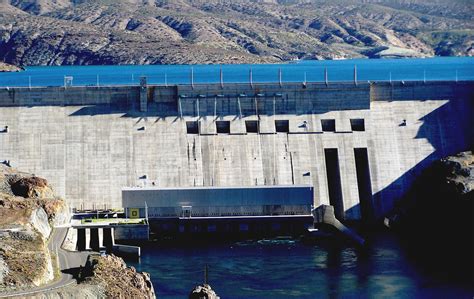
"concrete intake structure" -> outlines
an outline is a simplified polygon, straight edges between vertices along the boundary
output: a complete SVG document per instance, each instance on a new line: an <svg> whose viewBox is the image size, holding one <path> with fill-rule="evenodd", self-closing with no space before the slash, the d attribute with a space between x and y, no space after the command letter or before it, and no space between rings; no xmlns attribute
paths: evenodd
<svg viewBox="0 0 474 299"><path fill-rule="evenodd" d="M120 208L122 187L159 187L297 185L310 185L314 187L314 206L332 203L340 220L379 217L392 208L394 201L406 192L417 175L434 160L465 150L473 145L474 136L472 122L474 95L474 82L418 82L332 83L327 85L323 83L226 84L155 86L145 84L141 86L21 88L0 89L0 129L8 125L8 131L0 134L0 161L10 161L11 165L47 178L73 208Z"/></svg>
<svg viewBox="0 0 474 299"><path fill-rule="evenodd" d="M98 252L102 249L108 252L112 252L118 255L129 255L139 257L141 253L140 247L127 245L117 244L114 242L117 240L127 241L148 240L149 236L149 228L148 224L130 224L116 225L102 224L92 225L74 225L71 229L77 230L76 237L76 250L81 251L92 250Z"/></svg>

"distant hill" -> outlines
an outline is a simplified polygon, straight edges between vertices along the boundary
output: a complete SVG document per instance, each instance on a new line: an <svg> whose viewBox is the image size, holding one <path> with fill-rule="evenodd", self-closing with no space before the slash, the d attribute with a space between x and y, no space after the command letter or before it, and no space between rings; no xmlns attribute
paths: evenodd
<svg viewBox="0 0 474 299"><path fill-rule="evenodd" d="M253 63L286 61L293 59L334 59L364 57L459 56L474 55L474 4L468 0L447 1L435 0L250 0L98 0L0 0L0 60L16 65L125 64L201 63Z"/></svg>

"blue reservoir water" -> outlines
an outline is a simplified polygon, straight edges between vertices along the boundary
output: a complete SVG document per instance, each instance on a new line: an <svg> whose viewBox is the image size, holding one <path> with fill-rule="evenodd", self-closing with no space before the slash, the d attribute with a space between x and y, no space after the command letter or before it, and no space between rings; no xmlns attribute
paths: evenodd
<svg viewBox="0 0 474 299"><path fill-rule="evenodd" d="M69 76L73 77L72 85L78 86L95 85L135 85L139 83L140 76L146 76L149 84L190 84L192 72L195 84L220 82L221 68L224 82L249 82L251 69L253 82L279 82L281 69L281 82L324 82L326 68L329 82L342 81L350 81L354 79L354 68L357 67L357 80L362 81L382 81L437 80L474 80L474 57L438 57L422 59L362 59L331 61L301 61L297 63L279 64L244 65L157 65L135 66L59 66L27 67L26 71L15 73L0 73L0 86L6 87L21 86L64 86L64 77Z"/></svg>
<svg viewBox="0 0 474 299"><path fill-rule="evenodd" d="M266 240L196 245L191 242L185 246L181 245L162 245L158 243L142 248L142 257L140 262L126 262L139 270L150 273L158 298L186 298L194 286L203 282L205 265L209 264L209 283L221 298L402 298L472 298L474 292L471 287L459 285L448 279L440 279L430 275L417 263L416 257L408 256L406 250L400 247L399 242L390 235L381 235L373 239L370 249L362 252L350 247L321 246L305 244L297 240Z"/></svg>

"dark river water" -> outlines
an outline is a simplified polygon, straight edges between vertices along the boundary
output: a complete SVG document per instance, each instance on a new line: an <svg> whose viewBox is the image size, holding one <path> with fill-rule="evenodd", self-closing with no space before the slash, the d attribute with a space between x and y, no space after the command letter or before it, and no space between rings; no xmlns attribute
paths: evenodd
<svg viewBox="0 0 474 299"><path fill-rule="evenodd" d="M158 298L186 298L194 286L203 282L205 265L209 264L209 283L221 298L413 298L473 298L474 292L470 286L462 285L447 278L440 279L436 273L427 273L418 263L416 257L411 256L399 245L399 241L393 236L379 234L372 238L370 249L362 252L351 247L308 244L298 240L264 240L193 245L163 244L157 243L142 248L142 256L139 262L126 262L139 270L150 273ZM440 259L447 258L440 255Z"/></svg>

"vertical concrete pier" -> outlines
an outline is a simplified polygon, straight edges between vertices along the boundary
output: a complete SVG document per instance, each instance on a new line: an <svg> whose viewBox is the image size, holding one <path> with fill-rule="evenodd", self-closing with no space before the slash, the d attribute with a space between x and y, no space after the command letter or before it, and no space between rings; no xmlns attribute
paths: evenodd
<svg viewBox="0 0 474 299"><path fill-rule="evenodd" d="M108 224L87 224L75 225L70 229L77 229L77 234L76 249L79 251L85 251L90 250L98 252L105 249L107 253L113 253L117 255L124 255L136 257L140 256L141 249L137 246L132 246L119 244L115 244L115 240L130 241L143 241L149 239L149 226L144 224L117 225L106 223Z"/></svg>
<svg viewBox="0 0 474 299"><path fill-rule="evenodd" d="M77 250L80 251L85 251L86 249L86 229L77 229Z"/></svg>
<svg viewBox="0 0 474 299"><path fill-rule="evenodd" d="M148 110L148 93L147 78L143 76L144 77L140 77L140 111L143 112L147 112Z"/></svg>
<svg viewBox="0 0 474 299"><path fill-rule="evenodd" d="M103 246L106 248L107 252L111 252L113 248L113 244L114 242L112 232L112 228L103 228Z"/></svg>
<svg viewBox="0 0 474 299"><path fill-rule="evenodd" d="M99 251L100 249L99 228L91 228L90 231L90 248L94 251Z"/></svg>

